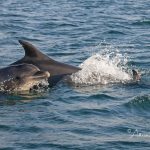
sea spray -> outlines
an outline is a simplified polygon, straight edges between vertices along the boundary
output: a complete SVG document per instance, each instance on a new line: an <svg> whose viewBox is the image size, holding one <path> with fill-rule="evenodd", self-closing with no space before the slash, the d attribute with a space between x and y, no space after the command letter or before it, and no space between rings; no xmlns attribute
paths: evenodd
<svg viewBox="0 0 150 150"><path fill-rule="evenodd" d="M79 67L83 69L82 70L78 72L71 75L71 82L76 85L95 85L100 84L119 83L124 83L129 81L133 78L132 77L128 68L126 64L127 64L128 60L126 56L127 55L122 55L118 50L114 51L107 50L107 52L105 48L105 51L100 52L102 53L97 53L93 55L84 61Z"/></svg>

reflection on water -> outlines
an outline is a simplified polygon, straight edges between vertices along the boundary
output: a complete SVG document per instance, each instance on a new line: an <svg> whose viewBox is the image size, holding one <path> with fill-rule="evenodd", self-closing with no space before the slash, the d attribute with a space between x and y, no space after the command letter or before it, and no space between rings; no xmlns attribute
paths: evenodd
<svg viewBox="0 0 150 150"><path fill-rule="evenodd" d="M30 102L34 100L37 100L42 98L46 98L48 90L47 91L43 92L45 91L37 92L33 92L25 91L14 93L8 94L10 93L2 93L1 91L0 96L0 106L7 105L13 105L22 103L26 103Z"/></svg>

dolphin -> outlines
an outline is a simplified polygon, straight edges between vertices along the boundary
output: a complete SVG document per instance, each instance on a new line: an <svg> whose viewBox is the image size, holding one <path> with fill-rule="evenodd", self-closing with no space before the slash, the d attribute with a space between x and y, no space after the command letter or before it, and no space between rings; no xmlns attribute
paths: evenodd
<svg viewBox="0 0 150 150"><path fill-rule="evenodd" d="M0 69L0 90L3 91L7 92L11 92L18 91L16 92L24 91L28 91L35 87L37 85L43 84L47 81L49 76L50 76L49 72L45 71L39 71L41 70L37 67L31 64L19 64L17 65L13 65Z"/></svg>
<svg viewBox="0 0 150 150"><path fill-rule="evenodd" d="M137 71L133 69L132 71L133 77L133 81L137 81L141 80L141 76Z"/></svg>
<svg viewBox="0 0 150 150"><path fill-rule="evenodd" d="M59 62L51 58L44 54L33 45L32 44L28 42L23 40L19 40L19 42L23 47L25 52L25 56L19 60L11 64L12 65L20 64L25 63L27 63L32 64L36 66L42 71L48 71L50 73L50 77L48 78L49 86L53 86L54 85L64 77L64 76L73 74L74 73L75 73L82 69L81 68L66 64ZM133 75L133 80L136 81L140 79L140 76L137 71L133 70L132 69Z"/></svg>
<svg viewBox="0 0 150 150"><path fill-rule="evenodd" d="M22 40L19 40L19 42L23 47L25 51L25 56L21 59L11 64L12 65L20 64L25 63L27 63L32 64L36 66L42 71L48 71L50 74L50 76L48 80L49 82L49 86L53 86L54 85L64 77L64 76L69 75L78 71L82 69L81 68L66 64L59 62L51 58L44 54L34 46L30 43L26 41Z"/></svg>

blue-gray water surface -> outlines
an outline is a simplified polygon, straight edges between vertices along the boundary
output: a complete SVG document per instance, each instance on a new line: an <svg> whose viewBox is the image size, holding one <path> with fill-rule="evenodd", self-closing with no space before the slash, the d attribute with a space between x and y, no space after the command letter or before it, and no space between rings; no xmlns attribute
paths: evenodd
<svg viewBox="0 0 150 150"><path fill-rule="evenodd" d="M150 144L150 58L150 0L55 0L33 0L29 1L21 0L0 0L0 66L4 67L24 56L23 48L19 45L18 40L23 39L28 40L49 56L59 61L77 66L90 57L94 48L101 43L101 49L105 45L112 45L118 49L120 53L128 55L130 58L128 62L129 67L134 67L138 69L142 75L141 81L137 83L121 84L115 84L100 86L98 85L78 87L62 82L47 91L38 93L7 94L3 93L0 94L0 150L29 150L33 149L40 150L50 149L55 150L63 149L86 150L101 150L114 149L112 150L123 149L139 149L150 150Z"/></svg>

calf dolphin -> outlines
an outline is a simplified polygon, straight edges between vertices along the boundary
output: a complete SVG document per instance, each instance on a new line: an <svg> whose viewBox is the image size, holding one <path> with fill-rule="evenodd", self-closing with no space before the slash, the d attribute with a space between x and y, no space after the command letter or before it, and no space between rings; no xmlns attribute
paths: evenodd
<svg viewBox="0 0 150 150"><path fill-rule="evenodd" d="M10 66L0 69L0 90L3 91L13 92L14 91L26 91L31 89L35 87L34 86L44 83L48 78L50 76L49 72L44 71L40 71L37 67L31 64L21 64L17 65L14 65Z"/></svg>
<svg viewBox="0 0 150 150"><path fill-rule="evenodd" d="M80 69L81 68L70 65L59 62L55 60L54 60L41 52L34 46L30 43L26 41L20 40L19 41L19 42L23 47L25 51L25 56L21 59L17 61L10 65L25 63L27 63L32 64L36 66L41 70L43 71L47 71L51 74L49 80L49 85L52 86L54 85L64 77L64 76L69 75L76 72L80 70Z"/></svg>

